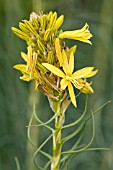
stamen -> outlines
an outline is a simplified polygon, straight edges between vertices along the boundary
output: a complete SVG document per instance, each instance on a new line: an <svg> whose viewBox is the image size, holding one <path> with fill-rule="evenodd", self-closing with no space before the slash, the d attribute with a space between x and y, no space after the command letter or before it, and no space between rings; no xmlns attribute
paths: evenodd
<svg viewBox="0 0 113 170"><path fill-rule="evenodd" d="M31 67L30 78L32 78L33 73L34 75L35 69L35 68L37 60L37 53L35 52L33 52L33 59Z"/></svg>
<svg viewBox="0 0 113 170"><path fill-rule="evenodd" d="M71 80L71 81L76 88L79 89L83 88L84 85L75 80Z"/></svg>
<svg viewBox="0 0 113 170"><path fill-rule="evenodd" d="M30 68L32 64L32 50L31 46L28 46L28 50L27 59L27 65L26 70L27 72Z"/></svg>
<svg viewBox="0 0 113 170"><path fill-rule="evenodd" d="M66 80L69 80L70 76L66 76Z"/></svg>

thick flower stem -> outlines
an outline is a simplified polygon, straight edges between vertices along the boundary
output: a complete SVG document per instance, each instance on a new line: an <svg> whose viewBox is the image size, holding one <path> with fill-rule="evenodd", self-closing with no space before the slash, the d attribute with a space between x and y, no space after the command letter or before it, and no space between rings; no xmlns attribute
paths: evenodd
<svg viewBox="0 0 113 170"><path fill-rule="evenodd" d="M57 116L55 122L55 133L53 135L53 155L51 163L51 170L59 170L60 161L61 157L62 143L62 128L64 121L64 114L61 114Z"/></svg>

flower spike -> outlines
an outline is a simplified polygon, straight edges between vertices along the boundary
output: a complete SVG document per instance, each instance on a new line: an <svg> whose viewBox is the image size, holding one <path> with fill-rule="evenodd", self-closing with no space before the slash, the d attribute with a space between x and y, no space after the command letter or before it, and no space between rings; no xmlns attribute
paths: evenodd
<svg viewBox="0 0 113 170"><path fill-rule="evenodd" d="M63 31L59 29L62 24L64 20L64 16L62 15L58 17L56 12L49 11L49 14L45 14L41 13L37 14L33 13L30 16L30 21L24 20L19 23L20 30L16 28L12 27L12 31L18 36L26 41L28 45L27 50L27 54L21 53L22 57L27 64L20 64L15 66L14 68L20 70L23 75L21 78L22 80L29 81L34 79L37 83L38 81L36 88L45 94L50 98L50 96L54 97L58 99L63 93L69 93L71 101L75 107L77 107L76 96L74 92L74 87L84 93L92 93L94 92L91 86L91 83L86 82L86 78L89 78L95 75L99 71L97 70L93 71L94 67L86 67L81 69L74 72L74 53L76 52L77 46L75 45L70 48L69 49L63 41L64 38L77 40L91 44L90 37L91 39L92 35L89 30L89 27L87 23L85 25L82 29L71 31Z"/></svg>

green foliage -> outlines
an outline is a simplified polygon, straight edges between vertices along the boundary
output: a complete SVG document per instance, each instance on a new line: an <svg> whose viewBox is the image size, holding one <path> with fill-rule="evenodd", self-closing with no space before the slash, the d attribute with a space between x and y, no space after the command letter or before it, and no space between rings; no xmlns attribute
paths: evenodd
<svg viewBox="0 0 113 170"><path fill-rule="evenodd" d="M76 156L81 153L86 151L105 150L110 150L106 148L90 148L93 142L95 134L94 115L98 112L105 106L109 103L109 101L102 105L101 107L94 111L91 111L91 113L89 116L85 117L85 115L87 112L88 95L86 98L85 107L82 115L76 120L68 125L65 125L61 127L62 132L66 131L68 129L66 128L74 127L75 129L76 125L78 125L78 127L72 132L67 136L63 138L61 143L62 146L73 138L78 135L77 141L74 141L74 143L72 147L68 150L62 150L61 155L61 160L59 163L60 169L64 169L67 167L65 166L70 167L70 163L75 156ZM33 110L28 127L28 137L29 141L31 144L35 149L34 155L33 157L34 163L37 168L41 170L45 170L50 169L49 165L50 165L52 157L53 156L49 154L43 150L43 148L52 137L57 133L58 129L53 129L50 124L50 123L56 119L58 115L56 114L46 122L43 122L41 121L36 113L35 106L35 101L34 103ZM31 130L31 128L36 127L40 127L38 126L42 126L50 130L51 132L51 133L37 149L37 147L32 139ZM93 123L92 132L92 136L89 142L86 144L82 146L82 141L87 122L91 119L92 117ZM50 160L46 162L44 167L44 161L42 166L40 166L40 161L38 164L36 158L39 153L40 153ZM36 118L37 124L36 125L32 124L34 118L35 120ZM80 121L80 126L79 124ZM73 156L74 153L74 157ZM54 138L53 139L54 141ZM49 169L48 168L49 166Z"/></svg>

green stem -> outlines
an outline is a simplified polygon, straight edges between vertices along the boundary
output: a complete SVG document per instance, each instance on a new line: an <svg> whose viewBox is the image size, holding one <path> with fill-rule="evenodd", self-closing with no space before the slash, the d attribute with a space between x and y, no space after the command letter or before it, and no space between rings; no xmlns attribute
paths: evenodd
<svg viewBox="0 0 113 170"><path fill-rule="evenodd" d="M64 114L60 114L56 117L55 122L55 133L53 135L53 156L51 162L51 170L59 170L59 169L61 158L62 142L63 144L62 139L62 127L64 123Z"/></svg>

